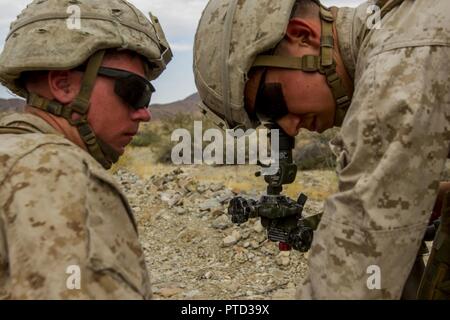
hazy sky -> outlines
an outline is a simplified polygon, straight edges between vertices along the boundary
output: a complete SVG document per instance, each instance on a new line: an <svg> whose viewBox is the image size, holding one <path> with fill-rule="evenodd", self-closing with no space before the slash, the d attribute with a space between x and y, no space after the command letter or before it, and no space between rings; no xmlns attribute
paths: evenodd
<svg viewBox="0 0 450 320"><path fill-rule="evenodd" d="M192 50L195 32L199 20L203 9L209 0L128 0L146 13L150 11L160 19L163 28L174 53L174 58L165 71L154 83L157 91L153 97L152 103L165 103L183 99L196 91L192 70ZM4 41L6 37L11 23L27 4L31 2L30 0L0 0L0 51L3 47ZM334 5L339 6L356 6L366 1L362 0L323 0L322 3L328 6ZM5 87L0 86L0 98L11 98L14 96L7 91Z"/></svg>

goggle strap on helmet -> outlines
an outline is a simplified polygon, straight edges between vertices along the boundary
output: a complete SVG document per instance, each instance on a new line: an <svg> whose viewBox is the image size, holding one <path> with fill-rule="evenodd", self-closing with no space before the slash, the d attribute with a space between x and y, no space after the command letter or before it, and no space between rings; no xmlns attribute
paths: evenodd
<svg viewBox="0 0 450 320"><path fill-rule="evenodd" d="M89 152L105 169L109 169L114 161L117 161L118 156L111 148L101 149L98 139L87 121L87 114L89 109L91 96L97 75L99 69L102 63L105 51L101 50L94 54L89 60L84 74L80 91L78 95L71 104L65 106L55 101L51 101L33 93L28 93L27 104L31 106L52 114L56 116L65 118L70 124L76 127L83 141ZM80 116L76 119L72 118L75 113Z"/></svg>
<svg viewBox="0 0 450 320"><path fill-rule="evenodd" d="M259 55L251 67L270 67L300 70L304 72L319 72L325 75L328 84L336 102L335 125L340 126L350 105L351 100L348 96L341 80L336 71L336 65L333 56L334 41L333 32L333 27L334 17L329 9L322 6L320 8L320 14L322 27L320 56L306 55L302 57L273 56L267 55Z"/></svg>
<svg viewBox="0 0 450 320"><path fill-rule="evenodd" d="M331 10L321 5L320 8L320 14L322 22L321 24L322 28L321 41L321 70L318 72L325 74L328 85L330 88L336 104L334 126L341 126L351 102L351 100L348 95L341 79L336 71L336 64L333 58L334 39L333 34L333 25L334 19Z"/></svg>
<svg viewBox="0 0 450 320"><path fill-rule="evenodd" d="M159 19L150 12L149 11L149 16L153 25L154 29L160 45L162 54L161 55L161 61L164 65L165 66L172 60L173 56L173 54L171 50L162 28L159 22Z"/></svg>
<svg viewBox="0 0 450 320"><path fill-rule="evenodd" d="M329 67L333 65L333 50L334 46L333 27L334 18L332 14L329 10L322 6L320 8L320 15L322 23L321 24L322 29L321 40L321 61L323 67Z"/></svg>
<svg viewBox="0 0 450 320"><path fill-rule="evenodd" d="M256 59L252 66L253 67L268 67L283 68L288 69L301 70L305 72L319 72L321 68L320 57L318 56L306 55L300 58L297 57L279 56L260 55Z"/></svg>

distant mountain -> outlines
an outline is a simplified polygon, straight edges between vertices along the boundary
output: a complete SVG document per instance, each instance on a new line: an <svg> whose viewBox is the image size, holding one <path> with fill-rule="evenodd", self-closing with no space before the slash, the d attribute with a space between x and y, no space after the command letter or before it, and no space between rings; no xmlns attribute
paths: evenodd
<svg viewBox="0 0 450 320"><path fill-rule="evenodd" d="M197 106L200 101L199 93L195 93L186 98L186 99L166 104L155 104L150 107L152 115L152 120L167 119L174 117L177 113L186 113L190 114L194 116L201 116L200 110ZM13 111L15 110L22 111L25 105L25 101L21 99L0 99L0 112L5 111Z"/></svg>
<svg viewBox="0 0 450 320"><path fill-rule="evenodd" d="M199 93L195 93L186 98L186 99L166 104L155 104L150 106L151 111L153 120L166 119L171 118L180 113L185 114L183 113L189 114L195 116L201 116L200 110L197 105L200 103L200 98L198 94Z"/></svg>
<svg viewBox="0 0 450 320"><path fill-rule="evenodd" d="M25 104L25 100L19 99L1 99L0 97L0 112L9 111L23 111Z"/></svg>

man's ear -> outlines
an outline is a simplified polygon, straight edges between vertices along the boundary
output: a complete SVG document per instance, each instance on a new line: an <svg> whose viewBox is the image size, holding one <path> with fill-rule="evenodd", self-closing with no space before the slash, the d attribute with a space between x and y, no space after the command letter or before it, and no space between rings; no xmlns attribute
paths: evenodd
<svg viewBox="0 0 450 320"><path fill-rule="evenodd" d="M50 91L55 100L56 100L63 104L68 104L74 101L80 90L81 84L81 75L79 75L75 72L71 71L50 71L47 78Z"/></svg>
<svg viewBox="0 0 450 320"><path fill-rule="evenodd" d="M320 22L299 18L292 18L289 22L286 32L285 39L291 44L293 44L306 47L310 46L316 48L320 48L321 29Z"/></svg>

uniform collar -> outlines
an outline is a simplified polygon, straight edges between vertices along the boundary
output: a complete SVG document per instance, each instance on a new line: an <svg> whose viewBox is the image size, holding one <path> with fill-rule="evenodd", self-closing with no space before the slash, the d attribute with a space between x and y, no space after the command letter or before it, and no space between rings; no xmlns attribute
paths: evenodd
<svg viewBox="0 0 450 320"><path fill-rule="evenodd" d="M0 119L0 126L20 128L37 133L63 135L59 132L48 123L44 120L38 116L30 113L14 113L9 115L5 116Z"/></svg>

